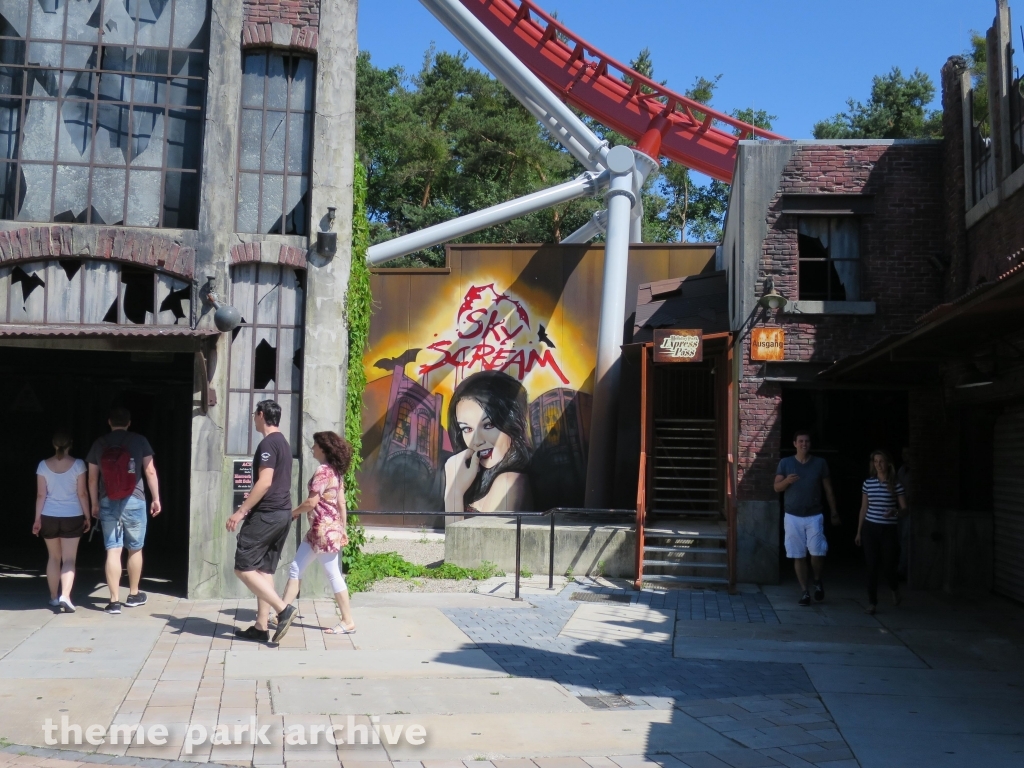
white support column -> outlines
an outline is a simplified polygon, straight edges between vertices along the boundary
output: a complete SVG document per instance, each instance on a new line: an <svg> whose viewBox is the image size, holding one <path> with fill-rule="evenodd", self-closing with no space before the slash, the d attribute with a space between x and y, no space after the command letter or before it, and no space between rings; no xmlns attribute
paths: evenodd
<svg viewBox="0 0 1024 768"><path fill-rule="evenodd" d="M637 199L634 193L634 154L628 147L618 146L611 149L606 158L606 165L611 175L609 188L606 197L608 211L601 308L599 322L586 488L585 506L589 508L605 508L609 506L612 488L615 455L617 400L619 387L622 335L626 302L627 273L631 222L631 210Z"/></svg>
<svg viewBox="0 0 1024 768"><path fill-rule="evenodd" d="M560 241L561 244L583 244L588 242L598 235L604 234L607 228L607 210L602 209L594 213L591 219L585 224Z"/></svg>
<svg viewBox="0 0 1024 768"><path fill-rule="evenodd" d="M607 182L608 173L598 174L587 172L568 182L435 225L370 247L367 251L367 263L378 264L467 235L473 232L575 199L589 195L597 194Z"/></svg>

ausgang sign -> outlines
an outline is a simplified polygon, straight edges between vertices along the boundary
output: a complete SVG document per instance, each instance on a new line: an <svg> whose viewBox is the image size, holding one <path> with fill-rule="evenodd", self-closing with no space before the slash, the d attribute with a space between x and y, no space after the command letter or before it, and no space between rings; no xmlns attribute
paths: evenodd
<svg viewBox="0 0 1024 768"><path fill-rule="evenodd" d="M702 339L702 331L698 329L686 329L676 330L654 329L654 359L655 363L680 362L701 362L703 350Z"/></svg>
<svg viewBox="0 0 1024 768"><path fill-rule="evenodd" d="M752 329L751 342L751 359L757 361L779 361L784 360L785 339L785 332L782 328L768 327L762 327Z"/></svg>

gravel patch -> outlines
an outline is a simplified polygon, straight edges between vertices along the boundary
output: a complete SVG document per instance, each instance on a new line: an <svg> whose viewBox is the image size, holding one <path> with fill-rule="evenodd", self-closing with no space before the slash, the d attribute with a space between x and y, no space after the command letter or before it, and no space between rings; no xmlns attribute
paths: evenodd
<svg viewBox="0 0 1024 768"><path fill-rule="evenodd" d="M374 582L370 587L369 591L383 593L467 593L476 592L480 582L467 579L463 580L429 579L414 579L408 580L396 577L389 577Z"/></svg>
<svg viewBox="0 0 1024 768"><path fill-rule="evenodd" d="M444 541L432 541L422 542L417 540L382 538L375 538L364 543L362 550L363 554L372 554L388 552L395 552L411 563L422 565L431 565L443 561L445 554Z"/></svg>

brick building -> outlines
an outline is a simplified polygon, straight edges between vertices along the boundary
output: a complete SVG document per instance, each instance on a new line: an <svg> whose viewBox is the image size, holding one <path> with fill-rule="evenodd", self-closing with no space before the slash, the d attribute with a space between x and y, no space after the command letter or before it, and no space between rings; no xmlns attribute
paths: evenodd
<svg viewBox="0 0 1024 768"><path fill-rule="evenodd" d="M315 465L309 452L312 432L342 425L346 350L342 302L348 279L354 145L356 0L76 0L0 0L0 276L0 391L15 404L11 429L23 439L2 449L15 516L6 548L37 560L38 543L30 534L35 462L47 455L54 427L69 426L79 457L105 428L106 412L113 403L129 406L134 428L150 437L156 455L164 513L150 523L147 572L198 598L239 592L230 568L234 539L223 527L232 498L232 464L252 455L251 413L256 400L275 397L284 409L282 426L295 451L294 483L300 488ZM210 289L241 312L242 324L227 334L214 328ZM338 234L338 253L318 252L316 232L333 228Z"/></svg>
<svg viewBox="0 0 1024 768"><path fill-rule="evenodd" d="M778 460L789 452L794 429L811 429L817 452L829 460L844 525L829 533L834 554L850 554L869 451L883 447L900 463L905 449L911 466L913 522L910 581L919 586L953 589L989 589L1024 600L1024 366L1024 95L1013 74L1009 6L1000 0L988 40L990 111L986 121L974 113L974 95L964 59L952 57L943 69L943 141L755 142L741 144L719 263L730 274L730 308L738 353L735 361L737 578L742 581L776 581L781 563L780 503L771 486ZM785 354L781 361L754 361L750 349L750 329L769 326L785 331ZM767 310L757 302L770 286L789 301L783 309Z"/></svg>

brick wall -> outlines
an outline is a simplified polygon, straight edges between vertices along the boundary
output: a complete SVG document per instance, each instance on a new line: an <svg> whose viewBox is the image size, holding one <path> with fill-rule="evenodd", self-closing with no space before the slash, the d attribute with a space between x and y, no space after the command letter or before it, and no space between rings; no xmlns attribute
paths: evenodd
<svg viewBox="0 0 1024 768"><path fill-rule="evenodd" d="M791 193L873 194L875 214L862 217L860 231L861 260L861 299L876 301L876 314L869 316L797 316L783 314L758 320L762 325L782 326L786 331L785 361L829 363L864 350L890 334L905 330L943 299L945 247L942 184L942 145L934 144L848 146L800 146L788 164L767 216L768 234L764 242L756 292L760 295L764 279L772 274L778 292L790 299L799 299L797 218L781 213L781 194ZM749 334L743 338L741 353L739 464L739 498L746 500L773 500L772 481L779 458L782 439L780 419L781 385L763 381L763 363L750 363Z"/></svg>
<svg viewBox="0 0 1024 768"><path fill-rule="evenodd" d="M967 238L970 268L970 288L980 283L993 280L1024 261L1024 187L1001 202L998 207L967 231Z"/></svg>
<svg viewBox="0 0 1024 768"><path fill-rule="evenodd" d="M0 231L0 263L28 262L67 257L81 257L103 259L131 263L159 270L188 279L193 277L196 253L193 247L167 235L118 227L97 229L59 225L20 228Z"/></svg>
<svg viewBox="0 0 1024 768"><path fill-rule="evenodd" d="M319 15L319 0L243 0L243 10L244 14L242 39L243 47L273 45L315 50L318 43ZM274 25L278 25L278 33L275 37ZM285 30L281 25L291 28Z"/></svg>
<svg viewBox="0 0 1024 768"><path fill-rule="evenodd" d="M232 265L264 261L264 255L270 256L278 246L272 243L264 243L260 241L238 244L232 247L230 251L230 257ZM305 250L294 246L286 245L280 245L277 255L277 263L303 269L307 266Z"/></svg>

